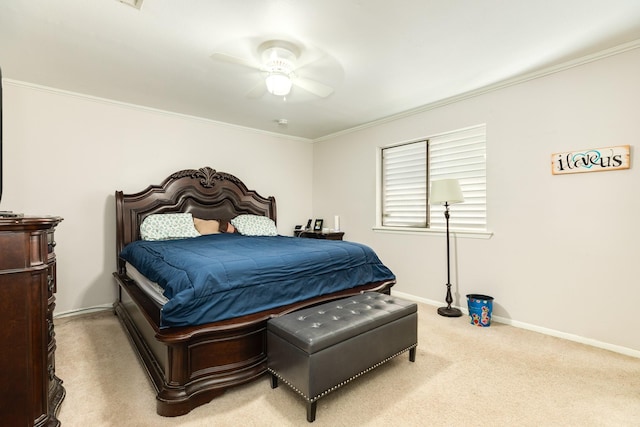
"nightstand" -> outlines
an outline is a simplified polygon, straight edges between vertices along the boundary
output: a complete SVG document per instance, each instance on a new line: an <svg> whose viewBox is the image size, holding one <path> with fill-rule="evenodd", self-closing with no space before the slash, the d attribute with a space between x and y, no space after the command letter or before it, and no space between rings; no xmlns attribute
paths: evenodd
<svg viewBox="0 0 640 427"><path fill-rule="evenodd" d="M318 231L319 232L311 231L297 231L293 233L295 236L305 238L310 238L332 240L343 240L344 232L338 231L334 231L325 233Z"/></svg>

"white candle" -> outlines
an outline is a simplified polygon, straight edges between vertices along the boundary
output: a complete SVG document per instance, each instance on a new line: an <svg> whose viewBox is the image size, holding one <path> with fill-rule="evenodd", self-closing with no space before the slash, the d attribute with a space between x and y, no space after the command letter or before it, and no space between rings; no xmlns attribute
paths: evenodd
<svg viewBox="0 0 640 427"><path fill-rule="evenodd" d="M339 215L335 215L334 220L334 229L335 231L339 231L340 230L340 226Z"/></svg>

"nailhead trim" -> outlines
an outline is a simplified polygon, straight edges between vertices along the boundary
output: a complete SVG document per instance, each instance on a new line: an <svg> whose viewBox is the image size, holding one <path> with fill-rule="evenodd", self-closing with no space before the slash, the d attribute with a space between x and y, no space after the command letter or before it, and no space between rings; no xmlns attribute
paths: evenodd
<svg viewBox="0 0 640 427"><path fill-rule="evenodd" d="M306 400L311 403L316 401L322 397L339 388L368 372L376 368L394 358L412 349L413 348L417 347L417 343L405 349L400 351L393 355L362 371L358 373L346 380L321 393L316 396L312 398L307 397L304 393L299 390L277 372L270 368L268 368L268 371L286 384Z"/></svg>

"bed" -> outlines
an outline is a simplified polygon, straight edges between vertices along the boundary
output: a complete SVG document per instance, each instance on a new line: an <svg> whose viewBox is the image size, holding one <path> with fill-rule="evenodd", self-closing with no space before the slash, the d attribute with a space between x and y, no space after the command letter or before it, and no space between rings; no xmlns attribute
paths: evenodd
<svg viewBox="0 0 640 427"><path fill-rule="evenodd" d="M152 185L137 193L125 194L121 191L115 192L116 218L116 249L117 271L113 273L119 291L113 308L156 390L156 407L158 415L167 416L182 415L222 394L228 388L258 379L267 372L266 353L266 324L270 318L329 301L368 291L388 293L395 282L395 278L355 284L348 288L339 290L324 290L320 295L302 295L302 299L258 311L206 323L177 326L167 325L163 315L163 305L149 294L141 284L143 277L120 255L127 245L141 240L140 227L144 220L151 215L173 213L189 213L200 219L230 221L240 215L264 216L276 222L276 200L272 197L265 197L247 188L241 180L230 174L205 167L174 172L158 185ZM299 244L312 239L277 236ZM331 242L334 246L342 242Z"/></svg>

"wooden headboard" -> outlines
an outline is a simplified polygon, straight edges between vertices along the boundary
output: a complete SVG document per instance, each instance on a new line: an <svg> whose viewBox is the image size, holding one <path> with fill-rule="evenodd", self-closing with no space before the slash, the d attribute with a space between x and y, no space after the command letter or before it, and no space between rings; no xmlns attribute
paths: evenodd
<svg viewBox="0 0 640 427"><path fill-rule="evenodd" d="M119 258L120 253L126 244L140 239L140 225L146 216L157 213L190 212L196 217L206 219L218 219L229 220L240 214L252 214L266 216L276 221L276 205L274 197L264 198L256 192L248 189L240 179L230 174L216 171L208 166L198 169L189 169L176 172L167 177L160 185L152 185L137 193L124 195L122 191L115 192L116 210L116 257L118 265L118 272L124 273L124 261Z"/></svg>

